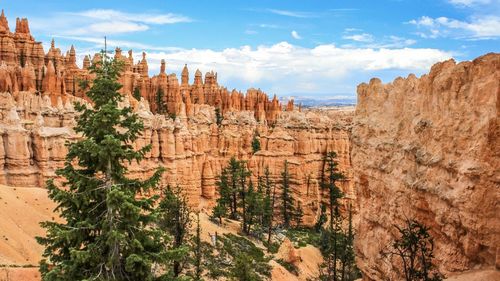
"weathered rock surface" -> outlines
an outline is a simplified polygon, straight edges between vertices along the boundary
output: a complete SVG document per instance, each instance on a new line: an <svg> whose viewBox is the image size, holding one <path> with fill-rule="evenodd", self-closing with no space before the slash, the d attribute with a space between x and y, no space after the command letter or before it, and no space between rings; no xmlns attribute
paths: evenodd
<svg viewBox="0 0 500 281"><path fill-rule="evenodd" d="M401 224L405 217L415 218L430 227L430 231L435 240L435 261L442 273L459 272L475 268L500 264L500 117L500 54L489 54L468 62L456 63L451 60L434 65L429 74L418 79L413 74L406 78L399 78L389 84L384 85L377 79L372 79L369 84L358 85L358 102L353 122L352 141L352 164L354 168L355 186L359 216L356 244L358 265L367 279L382 280L400 280L396 262L382 262L384 250L398 233L393 224Z"/></svg>
<svg viewBox="0 0 500 281"><path fill-rule="evenodd" d="M342 168L348 175L348 180L341 184L347 194L352 197L349 134L352 112L324 113L296 111L292 100L284 108L275 96L272 100L261 90L249 89L246 94L229 90L217 84L217 73L209 72L203 77L200 71L196 71L193 84L189 84L189 71L187 66L182 70L181 84L174 74L166 74L166 62L162 61L160 74L149 78L147 58L145 52L141 61L134 63L131 50L126 57L120 49L116 49L115 58L124 62L124 71L120 78L124 97L123 106L132 106L144 121L145 129L141 138L135 143L136 147L152 144L152 149L141 164L131 164L130 169L131 176L142 177L151 175L157 167L162 166L167 169L162 180L164 184L179 185L185 190L193 206L210 207L216 196L215 181L221 170L232 156L246 160L252 173L253 183L269 167L272 178L278 183L285 159L289 161L294 192L305 212L304 223L313 224L323 195L319 187L323 155L328 151L337 151ZM53 40L46 55L41 44L33 39L26 19L17 19L15 33L10 32L4 13L0 17L0 134L0 185L43 187L46 180L55 176L55 170L63 165L67 150L65 143L79 138L72 129L75 122L74 100L85 102L84 90L76 82L82 80L91 81L92 77L88 70L91 63L101 60L100 54L85 58L81 70L76 64L76 52L73 47L64 55ZM160 89L164 92L163 102L169 113L176 115L174 120L164 115L153 114L158 107L156 95ZM258 132L262 150L252 154L251 141ZM219 127L216 123L215 108L219 108L224 120ZM139 102L132 94L136 88L142 96ZM202 198L208 199L208 204L202 204Z"/></svg>

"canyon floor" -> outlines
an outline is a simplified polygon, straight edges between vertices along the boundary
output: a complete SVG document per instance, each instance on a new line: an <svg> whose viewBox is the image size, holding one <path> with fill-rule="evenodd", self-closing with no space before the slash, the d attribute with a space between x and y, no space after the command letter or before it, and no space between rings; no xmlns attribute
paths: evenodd
<svg viewBox="0 0 500 281"><path fill-rule="evenodd" d="M53 210L55 206L52 201L48 198L46 189L38 188L23 188L0 185L0 213L3 217L0 221L0 281L37 281L41 279L37 265L40 260L43 249L36 241L35 237L44 234L43 229L39 226L39 222L58 219ZM321 253L314 247L309 245L292 251L300 258L295 264L299 270L298 276L292 274L274 260L282 258L287 259L283 255L287 253L286 249L281 249L270 262L272 268L272 280L304 281L312 277L317 273L318 263L322 261ZM202 240L210 242L210 234L218 233L219 235L227 233L238 234L240 227L238 222L227 220L220 226L210 221L209 216L205 213L200 213L200 222L202 231L201 236ZM258 247L265 249L259 241L252 240Z"/></svg>
<svg viewBox="0 0 500 281"><path fill-rule="evenodd" d="M58 220L52 211L56 205L48 198L46 190L41 188L23 188L0 185L0 213L3 217L0 221L0 281L37 281L41 279L37 266L43 250L37 243L34 237L44 234L38 222L49 220ZM297 276L289 272L274 260L284 258L282 253L287 253L283 246L270 263L272 267L272 280L281 281L305 281L317 274L317 265L322 260L320 251L309 244L308 246L293 250L299 257L296 265L299 270L299 275ZM207 213L200 213L200 219L203 241L210 241L210 235L215 233L222 234L227 233L238 234L240 227L238 222L227 220L220 226L210 221ZM445 279L451 281L493 281L500 280L500 272L493 269L477 270L455 276ZM264 248L260 242L253 241L257 246Z"/></svg>

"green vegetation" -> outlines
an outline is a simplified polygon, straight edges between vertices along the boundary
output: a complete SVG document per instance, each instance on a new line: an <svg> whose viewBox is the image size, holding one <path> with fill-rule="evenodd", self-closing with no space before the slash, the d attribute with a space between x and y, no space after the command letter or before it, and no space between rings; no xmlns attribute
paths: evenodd
<svg viewBox="0 0 500 281"><path fill-rule="evenodd" d="M392 243L391 248L387 254L393 255L400 258L403 266L405 280L410 281L418 280L429 281L438 281L442 280L442 275L433 267L432 260L434 257L433 251L434 245L433 239L429 233L429 228L415 220L406 219L404 227L396 226L400 234L400 238L396 240Z"/></svg>
<svg viewBox="0 0 500 281"><path fill-rule="evenodd" d="M293 274L297 276L299 275L299 271L298 268L294 264L287 262L282 259L277 259L276 262L283 266L286 270Z"/></svg>
<svg viewBox="0 0 500 281"><path fill-rule="evenodd" d="M270 258L265 256L264 252L248 239L231 234L226 234L218 238L216 244L207 261L208 278L217 279L224 277L230 277L234 280L246 281L251 280L265 280L269 278L271 269L268 263Z"/></svg>
<svg viewBox="0 0 500 281"><path fill-rule="evenodd" d="M45 247L40 267L43 281L68 280L163 280L171 276L171 270L167 267L160 273L154 274L153 268L157 265L168 264L173 257L183 254L166 247L170 240L169 235L157 227L158 219L155 208L158 202L159 196L147 197L139 196L158 186L162 170L158 169L152 177L143 181L127 178L125 162L140 161L151 147L147 146L137 151L133 149L132 143L138 138L143 130L143 124L129 107L119 110L118 105L122 98L119 92L121 86L117 81L122 68L121 63L107 57L106 53L102 52L103 59L91 66L90 70L95 76L92 86L86 93L93 103L92 109L81 103L75 103L76 110L80 113L75 130L84 137L80 140L70 144L64 167L57 170L56 174L65 179L61 187L52 180L47 181L48 196L57 204L57 210L64 222L47 221L40 223L46 231L46 237L37 237L37 241Z"/></svg>
<svg viewBox="0 0 500 281"><path fill-rule="evenodd" d="M155 98L156 106L156 113L160 114L164 114L167 112L167 108L164 101L164 92L162 88L159 88L157 91Z"/></svg>
<svg viewBox="0 0 500 281"><path fill-rule="evenodd" d="M133 93L133 97L138 101L142 100L141 99L141 96L140 91L138 87L134 87Z"/></svg>
<svg viewBox="0 0 500 281"><path fill-rule="evenodd" d="M360 277L360 273L355 264L354 257L354 249L353 245L354 239L354 233L352 227L352 211L349 204L348 226L345 230L342 226L344 219L341 215L340 210L340 200L343 196L337 184L346 177L338 170L337 156L335 152L328 152L324 159L324 168L322 172L322 180L321 187L328 192L328 206L330 218L327 229L323 226L327 220L326 213L326 205L322 203L320 216L315 225L315 232L320 232L319 243L319 247L322 253L324 260L320 267L320 271L319 280L332 281L347 281L354 280Z"/></svg>
<svg viewBox="0 0 500 281"><path fill-rule="evenodd" d="M216 123L219 128L222 124L223 119L224 119L219 107L216 107L215 109Z"/></svg>
<svg viewBox="0 0 500 281"><path fill-rule="evenodd" d="M251 145L252 145L252 150L253 154L261 150L261 145L258 131L256 131L253 137Z"/></svg>
<svg viewBox="0 0 500 281"><path fill-rule="evenodd" d="M162 193L163 197L159 205L158 212L159 219L158 226L172 236L173 238L169 246L173 249L179 252L183 251L187 253L187 242L189 234L189 228L191 224L191 217L190 219L191 212L188 206L186 197L181 194L181 190L178 186L173 190L169 185ZM173 277L177 277L184 271L186 264L187 254L183 254L172 259L171 264Z"/></svg>

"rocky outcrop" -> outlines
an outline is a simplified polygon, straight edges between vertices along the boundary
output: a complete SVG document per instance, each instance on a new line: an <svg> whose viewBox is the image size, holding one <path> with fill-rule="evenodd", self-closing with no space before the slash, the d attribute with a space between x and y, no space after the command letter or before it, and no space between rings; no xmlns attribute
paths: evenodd
<svg viewBox="0 0 500 281"><path fill-rule="evenodd" d="M451 60L434 65L429 74L418 78L412 75L384 85L377 79L372 79L369 84L358 85L358 102L353 123L352 140L352 164L354 168L355 186L359 216L356 243L358 265L368 280L399 280L401 275L396 261L382 262L384 250L398 234L393 224L401 224L406 217L417 219L429 227L435 242L435 263L442 273L447 274L500 263L500 204L500 164L500 54L489 54L468 62L456 63Z"/></svg>

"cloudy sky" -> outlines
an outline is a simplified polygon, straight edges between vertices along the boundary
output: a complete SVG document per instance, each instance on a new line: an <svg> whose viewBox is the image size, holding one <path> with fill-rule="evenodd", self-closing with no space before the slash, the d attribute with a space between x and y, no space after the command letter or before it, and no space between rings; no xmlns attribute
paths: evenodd
<svg viewBox="0 0 500 281"><path fill-rule="evenodd" d="M29 17L31 30L36 39L43 42L46 51L52 38L56 39L56 46L65 51L74 43L80 57L95 52L103 47L103 37L107 36L110 47L118 46L125 50L133 49L137 58L145 50L152 75L159 72L159 60L166 59L168 72L179 73L186 62L193 74L197 67L203 72L213 70L218 72L219 82L229 88L246 89L250 87L260 88L271 94L277 94L282 97L296 96L322 99L329 98L355 97L356 85L376 76L387 82L410 73L424 74L433 63L453 57L459 61L472 59L486 52L500 52L500 0L370 0L360 1L318 0L296 1L260 0L250 1L219 0L205 1L146 1L127 0L117 1L55 1L23 0L19 1L2 1L0 7L4 9L13 31L16 17Z"/></svg>

